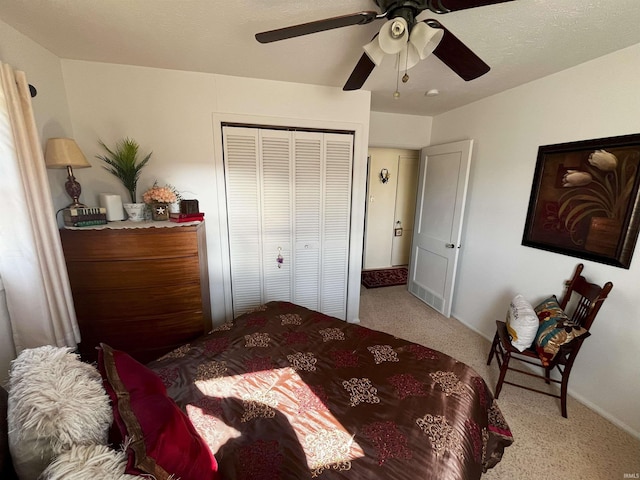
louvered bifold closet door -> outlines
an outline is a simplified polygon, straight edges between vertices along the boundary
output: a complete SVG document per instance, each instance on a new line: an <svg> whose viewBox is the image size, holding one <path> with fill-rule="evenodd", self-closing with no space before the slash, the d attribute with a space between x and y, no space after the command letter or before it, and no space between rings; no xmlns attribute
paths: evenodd
<svg viewBox="0 0 640 480"><path fill-rule="evenodd" d="M268 301L277 300L289 301L342 319L346 319L346 309L350 226L351 176L353 149L353 135L347 134L260 129L224 126L223 135L233 312L235 317Z"/></svg>
<svg viewBox="0 0 640 480"><path fill-rule="evenodd" d="M263 303L276 300L291 301L292 269L291 241L292 235L292 150L291 133L287 131L261 129L259 134L260 142L260 157L262 177L261 201L262 209L262 253L264 281L263 286Z"/></svg>
<svg viewBox="0 0 640 480"><path fill-rule="evenodd" d="M345 319L346 315L347 285L349 253L352 167L353 147L353 136L349 134L324 134L324 168L323 217L321 261L321 302L320 309L323 313Z"/></svg>
<svg viewBox="0 0 640 480"><path fill-rule="evenodd" d="M229 238L233 310L234 318L264 303L275 300L291 301L292 267L291 240L292 236L292 199L291 172L292 156L291 133L286 131L224 126L223 133Z"/></svg>
<svg viewBox="0 0 640 480"><path fill-rule="evenodd" d="M259 155L259 130L247 128L230 127L224 126L223 131L223 141L228 225L233 308L234 318L262 303L262 236L260 195L261 185Z"/></svg>
<svg viewBox="0 0 640 480"><path fill-rule="evenodd" d="M294 212L295 251L294 256L295 263L294 278L294 303L316 310L320 310L320 275L322 218L323 214L323 178L324 170L323 165L324 149L323 134L314 132L296 132L294 143Z"/></svg>

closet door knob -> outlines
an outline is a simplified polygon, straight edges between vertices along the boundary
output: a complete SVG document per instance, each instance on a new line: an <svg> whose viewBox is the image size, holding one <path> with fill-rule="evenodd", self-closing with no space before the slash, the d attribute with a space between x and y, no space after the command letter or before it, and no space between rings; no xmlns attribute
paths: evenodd
<svg viewBox="0 0 640 480"><path fill-rule="evenodd" d="M455 248L455 245L450 243L446 243L448 244L445 244L446 248L451 248L449 249Z"/></svg>

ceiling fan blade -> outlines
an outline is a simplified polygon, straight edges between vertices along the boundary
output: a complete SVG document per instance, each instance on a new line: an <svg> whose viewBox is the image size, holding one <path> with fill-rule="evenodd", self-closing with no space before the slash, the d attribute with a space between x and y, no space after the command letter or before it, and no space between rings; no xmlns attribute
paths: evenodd
<svg viewBox="0 0 640 480"><path fill-rule="evenodd" d="M312 22L292 26L259 33L255 35L256 39L261 43L269 43L295 37L348 26L367 24L378 18L383 18L384 16L372 11L364 11L353 14L329 18Z"/></svg>
<svg viewBox="0 0 640 480"><path fill-rule="evenodd" d="M376 65L369 57L366 53L363 53L343 88L344 91L359 90L364 84Z"/></svg>
<svg viewBox="0 0 640 480"><path fill-rule="evenodd" d="M466 81L469 81L479 77L489 72L490 67L453 34L437 21L432 19L428 19L424 22L434 28L441 28L444 32L444 36L433 52L437 57L457 74Z"/></svg>
<svg viewBox="0 0 640 480"><path fill-rule="evenodd" d="M438 6L447 11L447 10L451 12L466 9L473 8L495 4L502 3L515 0L436 0Z"/></svg>

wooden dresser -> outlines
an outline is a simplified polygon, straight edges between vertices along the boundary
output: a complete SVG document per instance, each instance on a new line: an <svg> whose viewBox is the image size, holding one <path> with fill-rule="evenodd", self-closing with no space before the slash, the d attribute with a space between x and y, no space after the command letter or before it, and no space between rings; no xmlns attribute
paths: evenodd
<svg viewBox="0 0 640 480"><path fill-rule="evenodd" d="M144 364L212 329L204 223L186 226L154 222L150 228L148 224L141 224L135 228L120 229L108 228L62 229L60 233L82 340L80 346L81 357L89 362L97 359L96 346L101 342L128 353Z"/></svg>

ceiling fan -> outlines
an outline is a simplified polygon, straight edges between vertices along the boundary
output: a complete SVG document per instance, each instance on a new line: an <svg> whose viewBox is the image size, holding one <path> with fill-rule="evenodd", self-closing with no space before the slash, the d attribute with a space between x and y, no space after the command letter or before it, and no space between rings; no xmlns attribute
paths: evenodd
<svg viewBox="0 0 640 480"><path fill-rule="evenodd" d="M434 19L416 20L417 16L425 10L440 14L505 2L514 0L373 0L382 12L364 11L263 32L256 34L256 39L261 43L268 43L352 25L364 25L383 18L387 19L380 31L364 49L365 50L344 86L342 90L356 90L361 88L375 67L381 63L385 55L398 55L398 71L402 68L407 70L432 53L465 81L470 81L483 75L490 70L489 66L438 21ZM404 82L408 78L405 71Z"/></svg>

